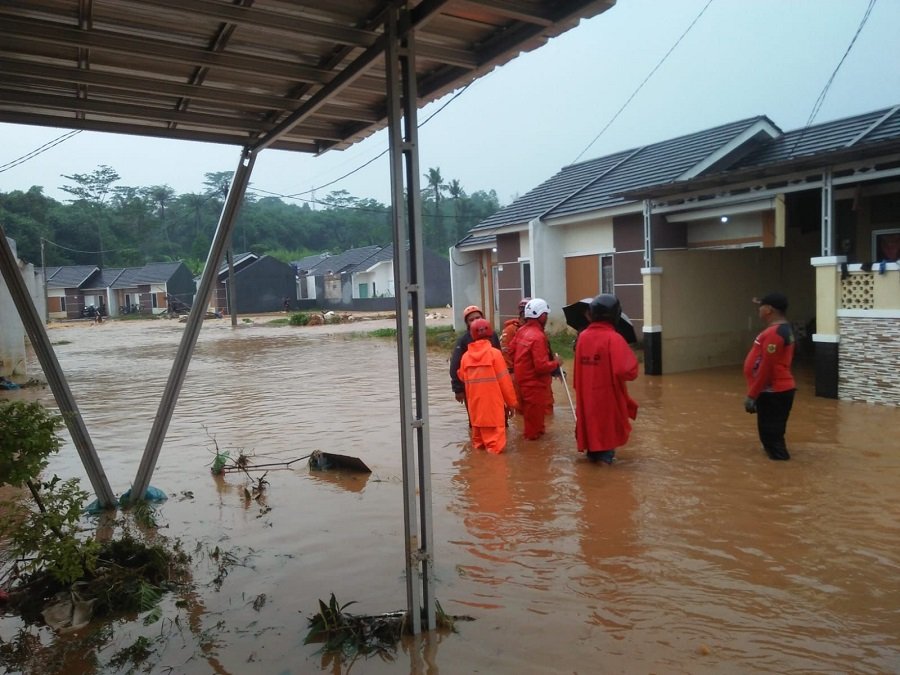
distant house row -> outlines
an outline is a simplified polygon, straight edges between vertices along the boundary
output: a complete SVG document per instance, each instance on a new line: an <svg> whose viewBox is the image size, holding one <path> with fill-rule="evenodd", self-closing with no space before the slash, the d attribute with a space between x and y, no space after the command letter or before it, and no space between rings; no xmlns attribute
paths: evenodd
<svg viewBox="0 0 900 675"><path fill-rule="evenodd" d="M286 301L291 309L333 309L378 310L394 308L393 245L355 248L336 254L323 253L288 264L269 256L243 253L234 256L232 266L235 290L230 288L229 271L226 261L221 264L209 302L209 310L230 314L233 301L237 313L271 312L283 309ZM91 265L61 266L35 270L39 277L46 273L48 319L80 318L96 310L106 316L134 313L161 314L171 309L180 310L189 308L193 303L198 281L182 262L159 262L133 268L102 268ZM426 305L441 306L449 304L451 296L449 260L425 250Z"/></svg>
<svg viewBox="0 0 900 675"><path fill-rule="evenodd" d="M166 312L169 308L188 307L192 304L195 288L191 273L182 262L160 262L132 268L102 268L90 265L48 267L44 270L37 270L37 274L46 276L47 315L51 319L81 318L89 308L111 317L126 313L139 312L156 314Z"/></svg>
<svg viewBox="0 0 900 675"><path fill-rule="evenodd" d="M380 310L394 308L394 248L392 244L383 247L377 245L350 249L338 254L320 254L292 262L297 282L296 299L299 308L318 307L329 309ZM445 306L451 302L450 261L424 248L423 255L426 296L425 303L428 307Z"/></svg>

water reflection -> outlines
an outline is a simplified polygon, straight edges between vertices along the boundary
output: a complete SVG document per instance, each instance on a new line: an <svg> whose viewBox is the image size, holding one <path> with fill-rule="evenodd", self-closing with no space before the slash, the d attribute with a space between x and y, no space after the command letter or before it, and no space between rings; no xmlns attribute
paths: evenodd
<svg viewBox="0 0 900 675"><path fill-rule="evenodd" d="M816 399L810 371L798 372L800 388L788 428L791 462L767 461L756 436L755 420L742 411L743 385L739 367L636 380L630 392L642 404L630 441L613 467L590 465L575 452L571 415L562 389L544 440L525 443L515 419L506 453L496 457L469 448L464 410L449 395L445 355L431 355L428 368L437 598L450 614L472 614L478 620L458 625L459 633L404 641L394 660L357 661L353 673L494 672L900 672L900 640L896 629L900 595L900 449L886 430L897 428L897 409ZM171 496L160 510L169 534L181 537L195 554L195 600L187 607L166 606L167 617L179 616L195 639L170 639L156 669L185 673L347 672L303 643L307 616L332 593L362 614L389 611L405 607L404 540L396 352L392 343L344 338L320 329L247 327L234 331L226 323L204 326L152 482ZM134 476L182 328L171 322L104 323L101 329L67 329L58 353L115 491L124 491ZM374 472L369 476L309 472L304 463L268 474L264 502L254 499L251 480L241 476L212 477L213 437L222 448L241 449L264 462L286 462L317 449L359 456ZM70 443L50 470L86 479ZM205 553L216 548L237 560L216 588L219 569ZM47 389L5 393L51 402ZM139 633L117 628L116 649ZM261 593L269 599L257 610L251 605ZM3 618L0 636L16 629Z"/></svg>

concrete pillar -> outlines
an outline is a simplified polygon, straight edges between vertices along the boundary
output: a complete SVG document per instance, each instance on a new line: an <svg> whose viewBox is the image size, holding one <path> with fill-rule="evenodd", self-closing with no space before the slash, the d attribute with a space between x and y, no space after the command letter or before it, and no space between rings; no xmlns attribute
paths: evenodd
<svg viewBox="0 0 900 675"><path fill-rule="evenodd" d="M663 269L659 267L643 267L641 271L643 282L644 323L643 328L644 370L647 375L662 375L662 304L661 300L662 286L662 275Z"/></svg>
<svg viewBox="0 0 900 675"><path fill-rule="evenodd" d="M817 396L838 399L839 353L839 327L837 311L841 304L841 265L847 262L845 256L824 256L811 259L811 264L815 268L816 280L816 331L813 336L815 351L815 391Z"/></svg>

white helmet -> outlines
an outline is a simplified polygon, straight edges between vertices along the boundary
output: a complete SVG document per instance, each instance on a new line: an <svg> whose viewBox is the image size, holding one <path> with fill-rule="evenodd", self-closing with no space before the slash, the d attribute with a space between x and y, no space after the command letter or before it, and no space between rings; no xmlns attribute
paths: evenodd
<svg viewBox="0 0 900 675"><path fill-rule="evenodd" d="M540 298L534 298L525 305L524 312L524 318L538 318L543 314L549 314L550 308L546 301Z"/></svg>

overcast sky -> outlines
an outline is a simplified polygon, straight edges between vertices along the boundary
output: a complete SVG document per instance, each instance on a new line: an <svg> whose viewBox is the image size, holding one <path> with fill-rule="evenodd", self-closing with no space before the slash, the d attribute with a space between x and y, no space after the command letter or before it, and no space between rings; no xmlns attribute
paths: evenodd
<svg viewBox="0 0 900 675"><path fill-rule="evenodd" d="M820 94L848 46L872 0L713 0L693 27L610 127L584 152L710 0L620 0L615 7L475 82L419 130L421 171L438 166L445 180L458 179L467 191L496 189L502 205L512 201L576 160L581 161L756 115L766 115L784 131L804 127ZM70 196L59 190L64 174L89 173L102 164L112 166L123 178L117 185L145 186L167 184L180 193L202 191L205 172L234 171L240 155L237 147L83 132L31 160L0 173L0 192L42 185L46 194L63 201ZM836 76L813 124L900 104L900 0L879 0ZM386 156L332 186L320 188L377 156L387 148L387 135L382 131L351 149L317 157L272 150L263 151L256 163L250 187L281 194L301 193L317 187L316 198L341 188L356 196L389 202L389 180ZM0 124L0 166L60 136L67 130ZM420 110L420 123L448 100L449 96Z"/></svg>

